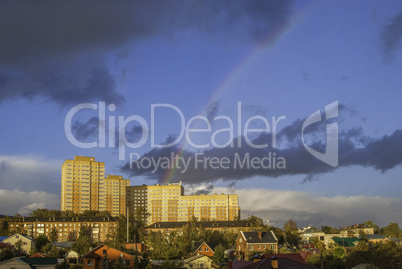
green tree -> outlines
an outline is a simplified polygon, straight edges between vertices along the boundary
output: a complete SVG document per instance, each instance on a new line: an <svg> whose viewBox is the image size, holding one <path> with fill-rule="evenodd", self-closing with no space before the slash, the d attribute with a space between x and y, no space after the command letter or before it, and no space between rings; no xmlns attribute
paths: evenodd
<svg viewBox="0 0 402 269"><path fill-rule="evenodd" d="M335 228L331 226L322 226L321 228L322 232L324 232L326 234L338 234L340 233L339 229Z"/></svg>
<svg viewBox="0 0 402 269"><path fill-rule="evenodd" d="M56 228L52 228L48 235L48 238L50 242L56 242L58 239L58 230Z"/></svg>
<svg viewBox="0 0 402 269"><path fill-rule="evenodd" d="M214 252L212 259L216 265L224 261L224 255L225 247L220 244L216 246Z"/></svg>
<svg viewBox="0 0 402 269"><path fill-rule="evenodd" d="M134 260L133 269L139 269L140 267L139 261L137 255L136 255Z"/></svg>
<svg viewBox="0 0 402 269"><path fill-rule="evenodd" d="M380 229L380 233L388 237L393 237L402 238L401 234L402 236L401 230L399 227L398 223L392 223L392 221L389 225L384 227Z"/></svg>
<svg viewBox="0 0 402 269"><path fill-rule="evenodd" d="M336 246L335 248L334 246L333 252L332 252L335 257L342 259L346 253L346 252L345 248L344 248L340 246Z"/></svg>
<svg viewBox="0 0 402 269"><path fill-rule="evenodd" d="M262 227L264 226L263 221L263 219L255 216L253 215L252 215L246 219L249 223L250 222L251 227Z"/></svg>
<svg viewBox="0 0 402 269"><path fill-rule="evenodd" d="M374 228L374 234L378 234L380 231L380 230L379 226L374 223L373 221L369 220L365 221L364 223L362 223L368 227L370 227Z"/></svg>
<svg viewBox="0 0 402 269"><path fill-rule="evenodd" d="M8 236L9 234L9 225L10 219L7 217L3 217L5 218L1 219L0 224L0 236Z"/></svg>
<svg viewBox="0 0 402 269"><path fill-rule="evenodd" d="M67 237L67 241L71 242L75 242L77 239L77 234L75 230L69 232Z"/></svg>
<svg viewBox="0 0 402 269"><path fill-rule="evenodd" d="M298 228L297 223L291 219L290 219L285 223L283 228L285 232L294 232L296 231L297 233Z"/></svg>
<svg viewBox="0 0 402 269"><path fill-rule="evenodd" d="M14 244L15 252L15 256L21 256L25 254L25 252L22 247L23 246L23 242L21 239L19 240Z"/></svg>
<svg viewBox="0 0 402 269"><path fill-rule="evenodd" d="M125 265L121 257L119 257L117 261L114 263L113 268L116 269L126 269Z"/></svg>
<svg viewBox="0 0 402 269"><path fill-rule="evenodd" d="M41 252L42 251L42 247L46 245L46 244L50 242L49 241L47 237L45 236L47 235L39 235L35 240L35 246L37 250L37 251Z"/></svg>

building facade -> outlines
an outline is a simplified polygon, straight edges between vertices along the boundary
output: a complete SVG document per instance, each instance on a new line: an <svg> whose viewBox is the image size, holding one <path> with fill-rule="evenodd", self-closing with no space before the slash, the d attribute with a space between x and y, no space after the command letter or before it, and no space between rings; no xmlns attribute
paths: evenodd
<svg viewBox="0 0 402 269"><path fill-rule="evenodd" d="M251 253L263 253L269 250L275 253L278 253L278 240L275 235L272 231L268 232L255 232L257 231L249 232L245 232L241 231L238 236L236 240L235 247L236 245L236 250L240 252L242 259L247 259Z"/></svg>
<svg viewBox="0 0 402 269"><path fill-rule="evenodd" d="M115 175L108 175L105 179L105 197L106 211L110 212L112 216L126 215L126 187L130 185L130 180L125 179L121 176Z"/></svg>
<svg viewBox="0 0 402 269"><path fill-rule="evenodd" d="M195 217L200 221L232 221L240 219L240 211L238 195L217 194L207 195L203 194L199 195L184 195L184 189L181 183L172 183L167 185L162 185L158 184L148 186L144 185L140 186L131 186L126 188L126 203L129 208L130 214L134 214L140 209L149 213L146 223L149 225L158 222L186 222Z"/></svg>
<svg viewBox="0 0 402 269"><path fill-rule="evenodd" d="M100 217L45 217L41 218L31 217L24 217L10 222L10 228L20 227L30 238L36 238L41 235L44 235L48 237L53 230L57 231L57 242L76 241L71 239L73 238L77 239L79 237L79 233L82 226L86 226L90 228L91 236L94 242L105 242L113 233L117 229L118 221L116 218Z"/></svg>
<svg viewBox="0 0 402 269"><path fill-rule="evenodd" d="M126 186L128 186L130 181L122 178L121 176L110 175L105 178L105 166L104 162L97 162L94 157L75 156L74 160L66 160L62 166L61 183L61 211L72 211L75 213L82 213L87 210L104 211L109 211L113 216L117 216L121 214L126 214L125 204Z"/></svg>
<svg viewBox="0 0 402 269"><path fill-rule="evenodd" d="M62 164L61 187L61 210L65 211L69 210L75 213L81 213L87 210L106 211L104 182L105 174L105 166L104 162L98 162L92 157L75 156L74 160L67 160Z"/></svg>

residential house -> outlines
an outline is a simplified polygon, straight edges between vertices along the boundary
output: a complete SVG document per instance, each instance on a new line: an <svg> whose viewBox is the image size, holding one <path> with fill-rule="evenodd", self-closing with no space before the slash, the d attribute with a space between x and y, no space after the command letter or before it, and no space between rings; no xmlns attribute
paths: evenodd
<svg viewBox="0 0 402 269"><path fill-rule="evenodd" d="M350 249L356 246L360 241L360 239L358 238L345 238L333 237L329 242L339 246L343 247L346 249Z"/></svg>
<svg viewBox="0 0 402 269"><path fill-rule="evenodd" d="M49 257L45 257L47 258L15 258L0 262L0 269L16 269L14 268L23 269L56 269L57 259L58 258Z"/></svg>
<svg viewBox="0 0 402 269"><path fill-rule="evenodd" d="M192 255L204 255L210 257L212 257L214 254L214 245L208 244L206 242L202 242L200 243L196 243L192 249L190 251Z"/></svg>
<svg viewBox="0 0 402 269"><path fill-rule="evenodd" d="M22 235L17 233L3 240L4 243L8 243L14 246L15 248L16 243L19 241L23 242L21 247L24 253L25 252L27 254L29 253L31 249L35 247L35 243L33 239L27 236Z"/></svg>
<svg viewBox="0 0 402 269"><path fill-rule="evenodd" d="M340 233L344 235L357 237L360 233L361 232L363 232L367 234L374 234L374 227L370 227L364 224L357 224L355 225L344 227Z"/></svg>
<svg viewBox="0 0 402 269"><path fill-rule="evenodd" d="M383 235L377 234L368 234L367 237L367 241L371 243L381 243L387 241L391 240L390 239Z"/></svg>
<svg viewBox="0 0 402 269"><path fill-rule="evenodd" d="M85 254L81 257L83 261L83 269L100 269L103 259L107 258L110 263L115 263L120 257L124 263L127 268L131 268L134 264L134 256L102 244Z"/></svg>
<svg viewBox="0 0 402 269"><path fill-rule="evenodd" d="M117 227L118 219L113 217L40 217L24 217L15 219L10 223L10 228L14 229L17 228L23 228L30 237L36 238L40 235L44 235L48 237L53 229L57 231L58 238L58 242L75 241L74 237L78 238L81 226L85 226L90 228L92 240L96 242L103 242L107 240L107 237L110 232Z"/></svg>
<svg viewBox="0 0 402 269"><path fill-rule="evenodd" d="M42 258L49 257L49 255L42 253L39 252L35 253L29 256L29 258Z"/></svg>
<svg viewBox="0 0 402 269"><path fill-rule="evenodd" d="M296 260L284 257L278 257L274 256L270 258L265 258L259 261L244 266L239 268L244 269L278 269L283 268L302 269L316 269L316 268L309 265L304 262L304 263L297 261Z"/></svg>
<svg viewBox="0 0 402 269"><path fill-rule="evenodd" d="M143 243L138 242L136 243L126 243L123 245L125 248L125 249L129 250L129 249L134 251L141 252L146 252L147 250L147 246Z"/></svg>
<svg viewBox="0 0 402 269"><path fill-rule="evenodd" d="M301 254L299 253L286 253L282 254L266 254L265 253L264 258L270 258L268 259L275 258L284 258L293 260L303 264L307 264L305 260Z"/></svg>
<svg viewBox="0 0 402 269"><path fill-rule="evenodd" d="M235 244L236 248L241 254L243 259L247 258L250 254L255 253L262 253L266 252L270 250L274 252L274 253L278 253L278 240L275 235L272 231L268 232L245 232L241 231L238 236Z"/></svg>
<svg viewBox="0 0 402 269"><path fill-rule="evenodd" d="M213 263L212 259L207 256L203 255L198 255L191 257L184 260L183 268L184 267L189 269L201 268L213 268Z"/></svg>
<svg viewBox="0 0 402 269"><path fill-rule="evenodd" d="M316 228L313 227L309 228L298 234L300 235L300 236L303 240L305 245L309 244L313 238L317 238L322 241L324 241L324 239L325 233L321 231L323 230Z"/></svg>
<svg viewBox="0 0 402 269"><path fill-rule="evenodd" d="M79 255L76 251L72 250L71 250L66 253L65 258L67 264L74 265L78 264L79 260Z"/></svg>

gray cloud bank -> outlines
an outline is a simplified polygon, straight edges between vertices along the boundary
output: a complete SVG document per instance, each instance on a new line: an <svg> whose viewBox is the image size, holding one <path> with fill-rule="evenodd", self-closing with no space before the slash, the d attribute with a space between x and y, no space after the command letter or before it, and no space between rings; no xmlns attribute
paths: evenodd
<svg viewBox="0 0 402 269"><path fill-rule="evenodd" d="M174 170L171 180L194 184L205 182L211 182L221 179L229 181L245 179L256 176L277 177L288 175L306 175L304 182L314 181L318 179L317 175L330 172L338 168L355 165L374 168L383 172L393 168L402 163L402 130L397 130L393 133L379 138L373 138L365 136L360 127L347 130L340 130L339 135L339 165L334 168L312 156L304 147L301 137L302 124L305 120L297 120L292 124L287 126L277 133L277 138L282 143L282 147L274 148L270 147L261 149L255 148L247 144L244 137L237 137L234 142L234 146L227 146L223 148L213 148L195 152L183 149L178 146L174 146L167 148L154 148L142 155L140 159L125 163L121 171L131 177L143 176L163 182L168 174ZM312 137L312 141L309 146L321 152L325 152L326 140L321 137L325 124L316 124L306 131L306 134ZM261 167L257 168L249 166L231 165L247 159L256 158L260 160L271 155L271 168ZM172 155L190 162L188 168L182 165L165 168L149 162L149 160L170 160ZM196 154L200 154L201 158L216 158L220 160L224 158L230 160L229 169L214 166L206 162L200 164L196 164ZM252 144L261 145L266 143L270 145L273 135L264 133L252 140ZM273 164L275 158L277 165L281 156L285 161L286 167L281 169ZM241 148L237 146L238 138L242 140ZM173 141L170 137L166 142ZM207 167L202 165L207 163Z"/></svg>
<svg viewBox="0 0 402 269"><path fill-rule="evenodd" d="M179 0L167 1L163 0L147 1L108 1L104 0L90 1L62 1L41 0L37 1L2 1L0 5L0 101L21 97L30 99L39 98L46 101L51 101L61 105L67 105L96 100L101 100L111 103L120 104L126 99L118 92L116 80L109 67L110 58L125 54L120 52L126 50L134 42L157 35L171 36L186 30L194 30L204 34L218 34L219 37L258 42L273 33L277 28L287 24L292 2L287 0L227 1L189 1Z"/></svg>

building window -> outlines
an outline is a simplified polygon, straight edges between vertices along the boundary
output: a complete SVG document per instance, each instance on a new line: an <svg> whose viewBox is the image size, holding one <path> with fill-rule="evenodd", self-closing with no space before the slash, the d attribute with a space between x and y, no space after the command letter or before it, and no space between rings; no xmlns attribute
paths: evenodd
<svg viewBox="0 0 402 269"><path fill-rule="evenodd" d="M273 245L271 245L271 250L275 250L275 246Z"/></svg>
<svg viewBox="0 0 402 269"><path fill-rule="evenodd" d="M93 260L88 260L87 263L88 268L89 267L93 267Z"/></svg>

